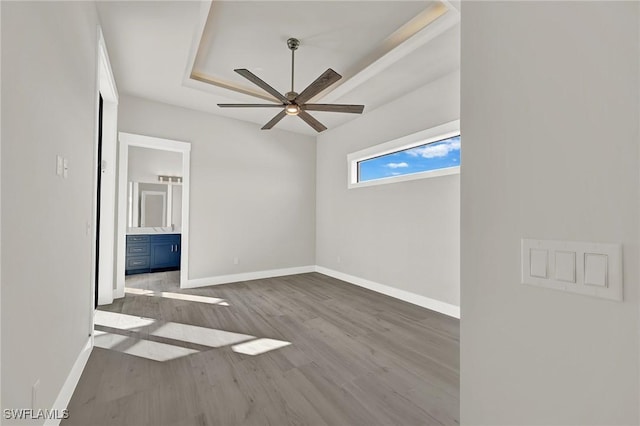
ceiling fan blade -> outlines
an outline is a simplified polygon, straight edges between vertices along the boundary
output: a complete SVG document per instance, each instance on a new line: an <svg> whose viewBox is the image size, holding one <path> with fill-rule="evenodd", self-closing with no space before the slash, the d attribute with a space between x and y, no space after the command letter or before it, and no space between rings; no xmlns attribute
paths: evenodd
<svg viewBox="0 0 640 426"><path fill-rule="evenodd" d="M284 104L216 104L220 107L225 108L233 108L237 107L241 108L256 107L261 107L259 108L266 107L264 108L273 107L279 107L281 108L285 106Z"/></svg>
<svg viewBox="0 0 640 426"><path fill-rule="evenodd" d="M330 104L305 104L300 107L304 110L311 111L323 111L334 112L347 113L362 114L364 109L364 105L352 105Z"/></svg>
<svg viewBox="0 0 640 426"><path fill-rule="evenodd" d="M241 75L261 88L279 100L285 103L289 102L287 98L285 97L275 89L254 74L246 69L235 69L234 71Z"/></svg>
<svg viewBox="0 0 640 426"><path fill-rule="evenodd" d="M286 116L286 113L284 109L279 113L260 129L265 130L266 130L270 129L277 124L280 120Z"/></svg>
<svg viewBox="0 0 640 426"><path fill-rule="evenodd" d="M305 111L304 110L300 110L298 114L298 116L318 132L322 132L328 128L325 126Z"/></svg>
<svg viewBox="0 0 640 426"><path fill-rule="evenodd" d="M332 69L328 69L313 82L301 93L296 97L295 102L299 105L304 104L308 100L326 88L330 86L342 78L343 77Z"/></svg>

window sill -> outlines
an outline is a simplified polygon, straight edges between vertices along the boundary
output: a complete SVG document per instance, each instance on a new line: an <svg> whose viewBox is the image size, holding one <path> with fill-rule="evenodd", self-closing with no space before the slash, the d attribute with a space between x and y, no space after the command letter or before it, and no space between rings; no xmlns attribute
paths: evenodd
<svg viewBox="0 0 640 426"><path fill-rule="evenodd" d="M460 166L456 166L454 167L446 168L398 176L394 176L355 183L349 182L347 187L350 189L396 183L421 179L434 178L444 176L452 175L460 173Z"/></svg>

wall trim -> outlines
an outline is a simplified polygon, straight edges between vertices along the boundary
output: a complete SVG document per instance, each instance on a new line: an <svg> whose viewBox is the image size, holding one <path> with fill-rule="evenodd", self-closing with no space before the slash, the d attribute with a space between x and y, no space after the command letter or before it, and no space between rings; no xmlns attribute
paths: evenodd
<svg viewBox="0 0 640 426"><path fill-rule="evenodd" d="M124 287L122 288L118 288L113 290L113 294L115 300L117 298L121 298L125 297Z"/></svg>
<svg viewBox="0 0 640 426"><path fill-rule="evenodd" d="M316 272L395 298L401 300L456 318L460 319L460 307L444 302L379 283L320 266L316 265L305 266L241 273L193 279L188 280L181 288L194 288L225 284L253 280L278 277L305 273Z"/></svg>
<svg viewBox="0 0 640 426"><path fill-rule="evenodd" d="M298 274L308 273L316 271L316 265L309 265L307 266L296 267L259 271L242 273L216 276L188 280L181 288L193 288L231 283L252 280L277 277Z"/></svg>
<svg viewBox="0 0 640 426"><path fill-rule="evenodd" d="M362 287L380 293L447 315L456 318L460 319L460 307L420 295L355 276L320 266L316 266L316 272Z"/></svg>
<svg viewBox="0 0 640 426"><path fill-rule="evenodd" d="M67 409L68 405L86 365L93 348L93 338L89 336L89 338L83 347L69 373L53 405L52 410L56 410L61 411ZM52 426L60 424L61 419L47 419L44 424L46 426Z"/></svg>
<svg viewBox="0 0 640 426"><path fill-rule="evenodd" d="M96 247L92 244L91 296L91 313L94 308L95 287L97 283L98 299L98 305L109 304L113 302L113 289L116 282L115 278L116 266L115 250L117 238L116 225L117 211L116 206L117 172L118 92L101 26L97 25L97 42L95 110L97 124L99 120L99 96L103 97L102 135L98 133L100 127L96 124L95 135L94 158L94 183L92 228L94 241L99 233L99 264L97 280L95 267ZM98 174L101 174L100 205L100 226L98 230L97 215ZM98 142L102 136L102 163L98 165ZM93 316L90 323L93 329Z"/></svg>

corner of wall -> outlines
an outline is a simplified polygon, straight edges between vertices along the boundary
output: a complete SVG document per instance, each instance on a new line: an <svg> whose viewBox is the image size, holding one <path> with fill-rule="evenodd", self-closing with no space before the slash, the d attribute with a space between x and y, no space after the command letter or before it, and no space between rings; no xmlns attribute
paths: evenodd
<svg viewBox="0 0 640 426"><path fill-rule="evenodd" d="M454 175L377 186L348 189L347 154L459 119L460 109L460 70L454 70L394 101L370 111L343 125L318 135L316 149L316 264L348 276L397 289L399 294L405 292L453 306L459 305L459 215L459 175ZM426 271L421 268L426 255L432 259L434 267ZM425 204L426 193L432 202ZM401 103L404 108L396 108Z"/></svg>
<svg viewBox="0 0 640 426"><path fill-rule="evenodd" d="M1 245L2 237L2 216L1 214L2 210L1 181L2 171L1 169L2 135L1 131L2 127L1 121L2 111L1 95L2 91L2 80L1 76L2 64L2 47L2 14L3 2L0 2L0 366L2 366L2 296L1 298L2 290L2 243ZM0 389L2 388L2 368L0 368ZM0 407L3 407L2 402L2 392L0 391ZM0 425L4 422L0 417Z"/></svg>

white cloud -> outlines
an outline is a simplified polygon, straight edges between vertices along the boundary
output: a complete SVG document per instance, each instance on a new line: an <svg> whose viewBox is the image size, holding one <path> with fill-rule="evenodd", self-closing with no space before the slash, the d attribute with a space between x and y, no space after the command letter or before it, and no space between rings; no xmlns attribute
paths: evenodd
<svg viewBox="0 0 640 426"><path fill-rule="evenodd" d="M417 148L407 151L408 154L414 157L432 158L441 157L445 157L452 151L460 150L461 144L460 139L456 138L445 143L440 143L428 145L423 147Z"/></svg>
<svg viewBox="0 0 640 426"><path fill-rule="evenodd" d="M389 163L385 166L393 169L400 168L405 168L410 166L405 162L400 162L402 163Z"/></svg>

